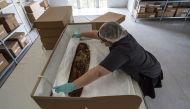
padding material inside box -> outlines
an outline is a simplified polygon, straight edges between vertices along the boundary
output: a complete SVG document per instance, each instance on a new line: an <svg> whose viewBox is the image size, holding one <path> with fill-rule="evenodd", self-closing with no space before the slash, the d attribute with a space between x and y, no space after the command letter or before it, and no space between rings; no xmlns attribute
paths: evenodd
<svg viewBox="0 0 190 109"><path fill-rule="evenodd" d="M74 32L79 31L77 32L82 32L91 31L92 29L91 24L86 24L82 25L83 24L79 25L69 25L62 35L63 38L60 39L59 43L56 48L52 56L52 58L47 66L47 68L42 72L44 72L34 93L35 96L49 96L51 92L51 90L53 86L54 81L55 81L59 66L61 64L62 60L67 48L69 41L72 36Z"/></svg>
<svg viewBox="0 0 190 109"><path fill-rule="evenodd" d="M132 83L131 78L123 72L121 71L116 71L114 72L109 74L104 77L103 77L84 87L83 90L81 97L92 97L99 96L118 95L135 95L134 90ZM76 49L79 43L85 43L89 46L90 52L90 68L92 68L99 64L104 58L108 55L109 51L108 47L106 47L100 43L100 41L93 39L94 40L89 40L79 41L78 39L72 38L69 43L67 50L60 65L56 79L54 86L57 86L68 82L69 74L72 65L72 61L75 55ZM60 94L54 93L53 96L65 96L65 94L64 93Z"/></svg>

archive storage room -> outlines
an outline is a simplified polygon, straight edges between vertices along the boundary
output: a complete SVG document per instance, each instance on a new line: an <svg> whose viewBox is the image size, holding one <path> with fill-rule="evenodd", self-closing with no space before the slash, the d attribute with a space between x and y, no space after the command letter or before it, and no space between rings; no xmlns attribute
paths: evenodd
<svg viewBox="0 0 190 109"><path fill-rule="evenodd" d="M0 0L0 109L190 109L190 21L190 0Z"/></svg>

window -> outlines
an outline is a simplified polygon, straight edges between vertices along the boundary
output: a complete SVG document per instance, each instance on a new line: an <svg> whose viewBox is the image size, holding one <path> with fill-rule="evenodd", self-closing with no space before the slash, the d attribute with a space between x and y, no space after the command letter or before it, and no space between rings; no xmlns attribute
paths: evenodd
<svg viewBox="0 0 190 109"><path fill-rule="evenodd" d="M100 8L98 7L102 8L106 8L107 6L107 0L68 0L69 5L73 6L75 8Z"/></svg>
<svg viewBox="0 0 190 109"><path fill-rule="evenodd" d="M99 7L102 8L106 8L107 6L107 0L99 0Z"/></svg>
<svg viewBox="0 0 190 109"><path fill-rule="evenodd" d="M77 0L68 0L68 4L72 6L73 8L77 8Z"/></svg>

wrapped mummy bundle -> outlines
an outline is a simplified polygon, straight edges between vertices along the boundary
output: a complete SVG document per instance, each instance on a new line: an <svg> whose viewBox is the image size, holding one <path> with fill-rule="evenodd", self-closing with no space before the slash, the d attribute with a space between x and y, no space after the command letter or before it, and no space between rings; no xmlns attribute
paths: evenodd
<svg viewBox="0 0 190 109"><path fill-rule="evenodd" d="M81 76L86 72L88 71L90 62L90 51L87 45L88 44L82 43L80 43L77 48L76 52L72 65L70 73L68 82L72 82L77 79ZM82 92L83 88L79 88L81 89L78 89L70 93L69 92L69 96L74 97L80 97Z"/></svg>

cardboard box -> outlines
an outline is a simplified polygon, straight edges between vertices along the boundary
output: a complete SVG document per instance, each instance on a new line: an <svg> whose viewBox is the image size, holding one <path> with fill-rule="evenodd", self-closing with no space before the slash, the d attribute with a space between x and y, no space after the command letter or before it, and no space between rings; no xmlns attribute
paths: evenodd
<svg viewBox="0 0 190 109"><path fill-rule="evenodd" d="M176 13L175 17L186 17L187 13Z"/></svg>
<svg viewBox="0 0 190 109"><path fill-rule="evenodd" d="M20 47L18 42L16 41L7 41L4 43L8 46L7 47L11 53L14 57L17 57L21 51L21 47ZM0 48L0 52L6 52L5 48L1 45Z"/></svg>
<svg viewBox="0 0 190 109"><path fill-rule="evenodd" d="M8 7L8 3L4 0L1 0L0 3L0 9L2 9L6 7L7 5Z"/></svg>
<svg viewBox="0 0 190 109"><path fill-rule="evenodd" d="M53 7L47 8L49 9L39 17L34 23L34 27L37 28L37 29L39 33L41 38L53 38L58 39L60 36L62 32L66 25L73 22L72 9L72 7L70 6L64 6L60 7ZM48 44L42 40L42 42L45 47L45 48L50 49L48 48L53 48L55 44L55 42L52 42L50 45L48 42ZM62 13L64 14L59 14Z"/></svg>
<svg viewBox="0 0 190 109"><path fill-rule="evenodd" d="M13 13L9 13L11 14L1 14L0 17L0 24L4 24L3 25L5 29L8 33L15 29L15 28L19 26L19 24L16 19L15 16L15 14Z"/></svg>
<svg viewBox="0 0 190 109"><path fill-rule="evenodd" d="M161 11L157 11L156 16L157 17L161 17L163 13L163 10L159 10Z"/></svg>
<svg viewBox="0 0 190 109"><path fill-rule="evenodd" d="M27 13L31 13L40 11L44 11L44 9L40 6L40 2L38 1L34 1L32 2L28 2L24 4L24 8Z"/></svg>
<svg viewBox="0 0 190 109"><path fill-rule="evenodd" d="M9 64L7 60L5 58L1 52L0 55L0 75L1 73Z"/></svg>
<svg viewBox="0 0 190 109"><path fill-rule="evenodd" d="M22 49L23 48L28 44L28 42L24 32L16 32L7 40L10 41L17 41Z"/></svg>
<svg viewBox="0 0 190 109"><path fill-rule="evenodd" d="M146 13L146 17L149 18L154 18L156 15L156 13Z"/></svg>
<svg viewBox="0 0 190 109"><path fill-rule="evenodd" d="M30 22L30 23L34 23L36 19L34 15L32 14L34 13L27 13L27 16Z"/></svg>
<svg viewBox="0 0 190 109"><path fill-rule="evenodd" d="M137 13L145 13L146 12L146 8L142 7L141 7L137 9Z"/></svg>
<svg viewBox="0 0 190 109"><path fill-rule="evenodd" d="M46 11L35 21L34 26L34 27L39 29L44 28L59 28L64 29L64 28L68 23L72 23L71 19L72 20L73 20L72 11L72 7L70 6L62 6L60 7L51 7L46 10L48 11Z"/></svg>
<svg viewBox="0 0 190 109"><path fill-rule="evenodd" d="M188 13L190 9L190 8L178 8L177 11L177 13Z"/></svg>
<svg viewBox="0 0 190 109"><path fill-rule="evenodd" d="M172 4L168 4L167 7L168 8L173 8L173 5Z"/></svg>
<svg viewBox="0 0 190 109"><path fill-rule="evenodd" d="M0 25L0 39L2 39L6 37L8 35L6 31L3 26L4 25Z"/></svg>
<svg viewBox="0 0 190 109"><path fill-rule="evenodd" d="M134 17L137 18L146 18L146 16L147 18L146 13L140 13L134 12Z"/></svg>
<svg viewBox="0 0 190 109"><path fill-rule="evenodd" d="M146 12L150 13L154 13L156 9L154 4L149 4L148 6L147 4L146 11Z"/></svg>
<svg viewBox="0 0 190 109"><path fill-rule="evenodd" d="M169 12L176 12L176 8L166 8L166 11Z"/></svg>
<svg viewBox="0 0 190 109"><path fill-rule="evenodd" d="M140 2L139 7L140 8L146 8L147 4L148 3Z"/></svg>
<svg viewBox="0 0 190 109"><path fill-rule="evenodd" d="M179 17L186 17L188 13L190 8L178 8L176 12L176 15L174 16Z"/></svg>
<svg viewBox="0 0 190 109"><path fill-rule="evenodd" d="M111 12L107 12L107 13L91 21L92 25L93 25L92 28L96 30L100 30L99 29L102 25L103 24L106 22L111 22L112 21L120 23L124 21L125 19L125 15L120 14Z"/></svg>
<svg viewBox="0 0 190 109"><path fill-rule="evenodd" d="M175 11L165 11L163 16L166 17L174 17L175 13Z"/></svg>
<svg viewBox="0 0 190 109"><path fill-rule="evenodd" d="M55 45L58 40L59 37L54 37L56 38L52 37L54 38L41 38L41 41L43 45L46 50L52 50L53 49Z"/></svg>
<svg viewBox="0 0 190 109"><path fill-rule="evenodd" d="M44 8L46 11L49 7L48 0L43 0L40 4L40 6Z"/></svg>
<svg viewBox="0 0 190 109"><path fill-rule="evenodd" d="M154 18L156 14L157 13L146 13L148 12L144 13L140 13L134 12L134 17L137 18Z"/></svg>
<svg viewBox="0 0 190 109"><path fill-rule="evenodd" d="M50 96L53 83L54 83L57 73L58 68L62 60L61 60L65 52L70 39L73 35L67 35L70 34L76 30L80 30L80 32L89 31L93 30L92 29L92 24L73 24L76 26L72 26L68 25L64 33L59 39L59 40L54 48L53 52L50 57L37 82L32 92L31 96L34 100L41 108L42 109L64 109L62 108L69 109L139 109L142 99L137 95L118 95L106 96L86 97L60 97ZM137 92L141 93L141 91L136 91L136 90L133 92ZM147 109L145 108L140 108L141 109ZM69 33L66 32L70 31L69 32Z"/></svg>
<svg viewBox="0 0 190 109"><path fill-rule="evenodd" d="M63 29L55 28L56 29L52 28L54 29L39 29L37 30L40 35L41 38L58 38L61 34L63 31Z"/></svg>
<svg viewBox="0 0 190 109"><path fill-rule="evenodd" d="M39 12L27 13L28 18L31 23L33 23L45 12L43 11L37 11Z"/></svg>

